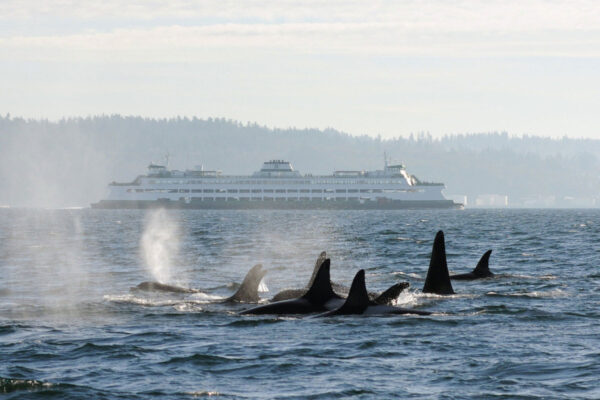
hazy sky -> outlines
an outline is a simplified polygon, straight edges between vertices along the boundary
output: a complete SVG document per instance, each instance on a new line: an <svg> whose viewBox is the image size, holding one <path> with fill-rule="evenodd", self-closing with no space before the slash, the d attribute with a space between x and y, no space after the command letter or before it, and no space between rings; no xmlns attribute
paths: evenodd
<svg viewBox="0 0 600 400"><path fill-rule="evenodd" d="M325 0L307 1L263 0L259 1L127 0L82 1L70 0L1 0L0 5L0 114L51 118L108 113L132 114L154 117L174 116L223 117L281 127L331 127L355 134L381 135L385 138L428 130L434 136L450 133L498 131L549 136L600 137L600 1L488 1L379 1Z"/></svg>

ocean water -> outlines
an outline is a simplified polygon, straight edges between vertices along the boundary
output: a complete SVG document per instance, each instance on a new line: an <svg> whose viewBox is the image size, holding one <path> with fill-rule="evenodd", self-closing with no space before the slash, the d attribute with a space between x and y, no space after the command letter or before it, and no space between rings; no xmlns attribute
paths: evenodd
<svg viewBox="0 0 600 400"><path fill-rule="evenodd" d="M600 210L334 211L202 211L30 210L0 209L0 398L112 399L239 398L319 399L324 398L495 399L600 399ZM397 281L409 281L412 287L398 298L398 305L433 311L432 316L346 316L325 319L237 315L247 305L214 304L215 300L231 294L251 266L260 262L268 271L261 294L265 299L284 288L305 286L316 258L325 249L331 257L332 280L349 285L357 270L366 269L367 288L381 291ZM452 273L470 272L486 249L493 249L490 265L497 278L470 282L454 282L455 296L425 295L421 293L435 232L445 231L448 264ZM180 295L134 292L129 288L149 279L201 289L202 293Z"/></svg>

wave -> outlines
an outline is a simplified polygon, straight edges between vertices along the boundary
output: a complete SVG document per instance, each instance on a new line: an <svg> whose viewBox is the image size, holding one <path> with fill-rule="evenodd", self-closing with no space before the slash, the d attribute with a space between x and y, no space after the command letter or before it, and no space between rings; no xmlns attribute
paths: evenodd
<svg viewBox="0 0 600 400"><path fill-rule="evenodd" d="M137 297L131 294L124 295L105 295L103 298L107 301L123 304L130 304L148 307L172 307L179 311L202 311L201 305L208 303L210 301L203 300L197 301L191 300L165 299L147 298Z"/></svg>
<svg viewBox="0 0 600 400"><path fill-rule="evenodd" d="M520 274L508 274L500 273L494 275L493 279L498 278L507 278L528 279L549 280L554 280L558 278L557 276L549 274L545 275L541 275L537 276Z"/></svg>
<svg viewBox="0 0 600 400"><path fill-rule="evenodd" d="M18 379L6 378L0 377L0 393L9 393L22 390L31 391L47 389L53 387L54 385L53 383L40 381L31 379Z"/></svg>
<svg viewBox="0 0 600 400"><path fill-rule="evenodd" d="M512 292L500 293L492 291L486 293L485 296L498 297L515 297L538 298L554 298L567 297L568 293L560 289L552 289L554 290L541 291L519 292Z"/></svg>
<svg viewBox="0 0 600 400"><path fill-rule="evenodd" d="M197 366L211 366L234 362L236 361L236 359L222 356L207 354L203 354L197 353L189 356L177 357L173 357L168 360L159 363L164 365L177 364L184 364L191 363Z"/></svg>
<svg viewBox="0 0 600 400"><path fill-rule="evenodd" d="M390 274L395 275L404 276L412 278L419 280L423 280L424 282L424 278L419 274L415 273L407 273L399 271L395 271L397 272L393 272Z"/></svg>

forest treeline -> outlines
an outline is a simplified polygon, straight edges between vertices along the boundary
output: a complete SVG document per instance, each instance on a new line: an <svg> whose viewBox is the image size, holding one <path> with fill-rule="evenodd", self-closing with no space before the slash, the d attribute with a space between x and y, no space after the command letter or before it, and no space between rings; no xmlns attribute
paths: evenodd
<svg viewBox="0 0 600 400"><path fill-rule="evenodd" d="M555 139L533 136L512 136L505 132L454 134L435 139L425 132L389 139L367 136L354 136L332 129L275 129L255 124L217 118L200 119L182 117L159 119L113 115L63 119L58 121L16 118L8 115L0 116L0 205L23 206L84 206L103 198L109 181L129 181L143 173L150 162L163 162L169 153L171 168L182 169L202 165L207 169L220 169L226 174L248 174L258 169L263 161L276 158L290 160L299 171L323 175L336 170L379 169L383 166L384 152L395 161L403 162L409 171L422 180L444 182L447 188L444 193L467 195L471 200L482 194L499 194L509 196L511 205L560 205L579 204L572 199L594 199L600 197L600 140L567 138ZM544 202L547 198L557 199L552 203Z"/></svg>

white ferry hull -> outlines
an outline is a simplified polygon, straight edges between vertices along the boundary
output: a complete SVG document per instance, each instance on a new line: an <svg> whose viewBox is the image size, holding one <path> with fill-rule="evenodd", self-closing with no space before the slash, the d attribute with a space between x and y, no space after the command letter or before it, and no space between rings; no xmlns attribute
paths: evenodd
<svg viewBox="0 0 600 400"><path fill-rule="evenodd" d="M148 175L140 175L131 183L110 183L108 198L92 204L92 208L129 209L139 209L159 207L185 209L377 209L463 208L461 204L445 199L442 193L443 183L422 183L405 172L403 165L390 166L386 163L384 171L337 171L332 175L319 176L303 175L293 169L289 162L278 160L264 162L260 171L248 176L233 176L221 175L219 171L190 170L185 172L168 170L163 166L150 163Z"/></svg>
<svg viewBox="0 0 600 400"><path fill-rule="evenodd" d="M96 209L143 209L154 208L187 209L232 210L249 210L253 209L272 210L381 210L415 209L462 209L464 205L448 200L391 200L383 199L376 201L337 200L281 201L272 200L268 201L228 200L177 201L162 199L160 200L103 200L90 206Z"/></svg>

